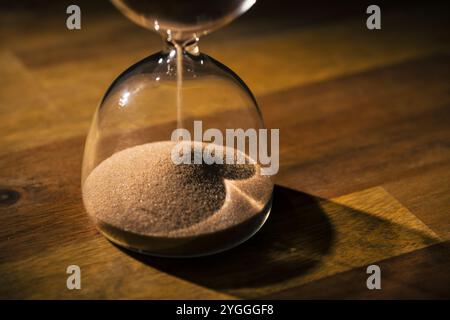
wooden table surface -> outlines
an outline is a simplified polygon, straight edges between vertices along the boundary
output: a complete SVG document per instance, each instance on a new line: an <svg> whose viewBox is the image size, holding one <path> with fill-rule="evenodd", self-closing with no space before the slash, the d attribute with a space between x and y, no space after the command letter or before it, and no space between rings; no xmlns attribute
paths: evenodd
<svg viewBox="0 0 450 320"><path fill-rule="evenodd" d="M267 127L280 129L280 171L276 179L274 206L268 222L256 236L233 250L209 257L183 260L146 257L123 251L109 242L96 231L83 209L80 192L81 159L85 137L93 112L109 84L125 68L160 48L160 37L134 25L119 14L107 1L79 2L82 10L82 31L70 31L65 28L65 8L73 2L61 1L50 6L42 1L1 4L0 17L0 298L190 298L223 299L254 298L450 298L450 23L448 6L440 2L416 4L382 4L382 31L368 31L365 26L365 4L350 2L322 1L294 6L291 2L265 0L233 23L201 40L200 48L234 70L252 89L262 109ZM366 266L378 264L382 272L382 290L367 290ZM66 289L66 267L73 264L81 266L82 290Z"/></svg>

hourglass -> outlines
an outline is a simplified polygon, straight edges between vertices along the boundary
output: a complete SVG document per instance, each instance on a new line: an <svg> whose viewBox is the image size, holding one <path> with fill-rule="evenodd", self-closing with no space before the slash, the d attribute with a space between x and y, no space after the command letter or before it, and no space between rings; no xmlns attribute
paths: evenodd
<svg viewBox="0 0 450 320"><path fill-rule="evenodd" d="M271 209L273 184L270 176L262 174L262 164L245 148L230 147L221 137L235 140L240 137L228 133L256 132L264 127L261 115L253 95L241 79L224 65L199 51L198 46L199 37L229 22L250 8L256 0L194 0L190 1L112 0L118 9L135 23L162 34L164 49L127 68L110 86L95 113L86 142L82 172L82 194L86 211L100 232L113 242L128 249L152 255L179 257L199 256L219 252L238 245L256 233L264 223Z"/></svg>

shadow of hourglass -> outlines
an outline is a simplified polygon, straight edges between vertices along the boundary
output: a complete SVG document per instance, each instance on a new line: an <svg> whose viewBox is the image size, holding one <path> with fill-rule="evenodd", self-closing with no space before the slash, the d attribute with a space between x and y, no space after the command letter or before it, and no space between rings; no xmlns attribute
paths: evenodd
<svg viewBox="0 0 450 320"><path fill-rule="evenodd" d="M215 255L189 259L171 259L146 256L120 249L136 259L150 266L170 274L215 290L230 292L240 288L261 287L282 281L303 274L320 262L321 258L329 252L333 244L334 229L327 217L318 204L318 199L310 195L277 185L274 191L274 201L271 215L261 230L249 240L234 249ZM306 205L309 210L302 210Z"/></svg>

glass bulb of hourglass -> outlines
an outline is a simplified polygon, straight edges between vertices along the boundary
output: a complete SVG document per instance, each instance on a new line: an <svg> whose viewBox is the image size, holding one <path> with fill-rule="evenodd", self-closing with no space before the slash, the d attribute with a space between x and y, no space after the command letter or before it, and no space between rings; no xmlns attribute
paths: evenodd
<svg viewBox="0 0 450 320"><path fill-rule="evenodd" d="M198 37L222 26L226 24L252 7L256 0L193 0L187 1L183 0L161 1L125 0L112 0L116 7L126 15L130 19L136 23L148 29L167 34L175 40L183 40Z"/></svg>
<svg viewBox="0 0 450 320"><path fill-rule="evenodd" d="M252 159L246 151L229 148L221 141L202 140L209 129L225 134L228 129L256 130L264 128L261 115L253 95L241 79L227 67L210 57L190 48L196 47L195 40L187 46L179 46L176 41L166 41L164 50L146 58L127 69L111 84L94 116L85 147L82 175L82 193L86 210L100 231L113 242L130 249L150 254L166 256L195 256L215 253L232 247L251 237L264 223L270 212L273 188L271 177L262 174L259 159ZM137 2L147 3L146 9L136 16L147 16L149 8L155 8L153 20L158 19L164 27L169 20L174 25L183 26L183 36L190 25L190 32L204 32L218 26L241 10L244 1L226 1L236 6L224 8L225 1L189 1L202 17L210 17L201 29L197 23L171 14L170 6L162 1L146 1L114 0L137 11ZM173 138L174 131L181 128L193 134L188 141L178 142L189 151L189 159L204 155L205 149L214 144L224 156L231 154L245 158L245 164L208 163L175 164L171 155L177 143ZM198 4L211 5L219 3L219 10L206 9ZM194 135L200 123L202 136L199 142Z"/></svg>

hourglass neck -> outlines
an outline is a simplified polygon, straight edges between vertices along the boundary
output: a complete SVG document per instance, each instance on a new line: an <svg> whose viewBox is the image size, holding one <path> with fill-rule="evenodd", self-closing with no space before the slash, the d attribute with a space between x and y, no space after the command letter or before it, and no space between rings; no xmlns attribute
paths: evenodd
<svg viewBox="0 0 450 320"><path fill-rule="evenodd" d="M163 38L164 44L164 48L166 51L170 51L174 50L178 51L181 50L195 56L199 55L200 51L199 52L198 44L199 38L197 37L193 37L187 40L176 40L169 38Z"/></svg>

